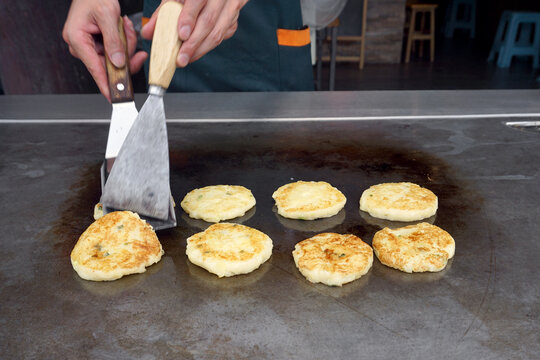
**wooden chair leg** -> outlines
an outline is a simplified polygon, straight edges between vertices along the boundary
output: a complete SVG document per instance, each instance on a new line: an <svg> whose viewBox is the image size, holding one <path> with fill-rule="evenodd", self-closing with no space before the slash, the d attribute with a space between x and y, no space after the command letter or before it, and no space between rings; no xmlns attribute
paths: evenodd
<svg viewBox="0 0 540 360"><path fill-rule="evenodd" d="M409 63L410 62L412 43L412 35L413 35L416 18L416 11L412 8L411 13L407 42L405 58L405 63Z"/></svg>
<svg viewBox="0 0 540 360"><path fill-rule="evenodd" d="M363 37L361 41L360 57L359 62L359 68L362 70L364 67L365 49L365 37Z"/></svg>
<svg viewBox="0 0 540 360"><path fill-rule="evenodd" d="M325 31L323 30L318 30L316 33L316 42L317 44L316 49L317 65L317 70L316 89L320 91L321 89L322 91L322 55L323 43L323 39L325 36Z"/></svg>
<svg viewBox="0 0 540 360"><path fill-rule="evenodd" d="M427 12L422 12L419 14L420 18L420 31L423 33L425 31L426 27L426 22ZM419 56L422 57L424 56L424 40L420 40L419 45Z"/></svg>
<svg viewBox="0 0 540 360"><path fill-rule="evenodd" d="M435 51L435 12L433 9L430 14L430 23L431 21L430 30L430 36L431 34L430 41L430 61L432 62L434 61Z"/></svg>
<svg viewBox="0 0 540 360"><path fill-rule="evenodd" d="M365 44L366 34L367 9L368 0L363 0L362 20L361 37L360 51L359 66L360 69L363 69L364 65Z"/></svg>
<svg viewBox="0 0 540 360"><path fill-rule="evenodd" d="M335 89L335 76L336 62L337 40L337 30L338 30L337 26L331 29L331 52L330 73L329 86L329 90L332 91Z"/></svg>

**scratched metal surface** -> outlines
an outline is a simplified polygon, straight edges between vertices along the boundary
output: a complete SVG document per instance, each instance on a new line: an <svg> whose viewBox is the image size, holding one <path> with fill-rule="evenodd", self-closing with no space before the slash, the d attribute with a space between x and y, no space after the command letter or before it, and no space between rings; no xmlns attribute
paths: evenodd
<svg viewBox="0 0 540 360"><path fill-rule="evenodd" d="M538 230L540 190L540 134L506 128L500 119L467 120L292 122L264 122L169 125L173 194L178 202L191 188L220 183L240 184L251 188L257 200L256 209L237 221L268 233L275 243L271 260L249 275L220 279L189 263L185 255L185 239L209 224L189 219L178 209L179 227L158 234L166 253L161 261L143 273L108 283L82 281L71 268L68 256L78 237L92 221L92 210L99 197L99 168L105 146L106 124L0 124L0 192L2 201L0 263L0 358L79 358L150 359L173 358L198 359L355 359L359 358L478 359L535 358L540 350L540 272ZM451 233L456 241L456 256L441 273L407 274L385 267L376 260L367 276L338 289L308 282L297 272L291 254L295 243L322 231L356 234L370 244L374 233L385 224L358 211L358 200L363 189L378 182L409 180L428 187L439 196L440 208L433 222ZM348 200L344 211L333 218L309 222L288 220L275 215L271 193L279 186L293 180L326 180L343 191Z"/></svg>

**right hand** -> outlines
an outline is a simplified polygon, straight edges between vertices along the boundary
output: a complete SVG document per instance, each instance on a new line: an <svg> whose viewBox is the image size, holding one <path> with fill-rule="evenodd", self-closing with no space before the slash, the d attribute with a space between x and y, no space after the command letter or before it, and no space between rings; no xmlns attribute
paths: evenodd
<svg viewBox="0 0 540 360"><path fill-rule="evenodd" d="M176 0L184 5L178 21L178 30L179 38L183 41L178 54L176 63L178 67L184 67L190 63L195 61L219 45L224 40L231 38L238 28L238 19L240 11L248 0ZM159 11L159 6L141 31L141 35L148 40L152 39ZM170 0L162 0L161 5Z"/></svg>
<svg viewBox="0 0 540 360"><path fill-rule="evenodd" d="M70 53L82 61L94 79L101 93L110 101L110 94L108 85L104 54L107 53L111 62L117 67L123 67L126 62L124 49L118 31L118 21L120 14L120 7L117 0L73 0L63 30L62 35L69 47ZM132 22L124 16L124 27L126 36L129 58L129 66L132 73L138 72L141 68L148 55L145 51L135 53L137 38ZM102 35L102 41L98 38Z"/></svg>

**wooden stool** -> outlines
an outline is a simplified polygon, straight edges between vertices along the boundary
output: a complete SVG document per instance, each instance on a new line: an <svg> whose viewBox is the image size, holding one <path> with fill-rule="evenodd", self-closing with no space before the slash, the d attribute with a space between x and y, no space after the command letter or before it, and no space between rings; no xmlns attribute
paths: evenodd
<svg viewBox="0 0 540 360"><path fill-rule="evenodd" d="M341 62L358 62L360 70L364 68L365 48L365 40L367 17L367 10L368 0L362 0L362 14L361 35L345 35L337 36L338 28L340 24L339 18L337 18L325 28L317 31L317 72L316 89L321 90L322 61L330 61L330 80L329 89L334 91L336 61ZM353 43L354 45L359 42L359 50L358 55L336 55L338 43ZM322 56L322 51L323 41L330 42L329 49L330 56ZM330 36L328 36L328 32L330 32Z"/></svg>
<svg viewBox="0 0 540 360"><path fill-rule="evenodd" d="M413 41L418 40L422 41L427 40L430 42L430 61L433 62L435 53L435 10L438 6L434 4L411 4L406 6L410 11L410 16L408 24L408 33L405 57L405 63L409 63L413 44ZM417 14L420 20L420 24L419 29L416 28ZM428 28L426 25L426 17L429 16L430 24ZM423 49L421 46L421 54Z"/></svg>
<svg viewBox="0 0 540 360"><path fill-rule="evenodd" d="M318 91L322 89L321 81L322 75L322 46L324 38L326 38L326 33L329 29L331 33L330 58L330 69L329 90L333 92L335 85L335 69L336 59L337 37L337 30L340 24L339 18L335 18L325 29L317 31L317 80L316 87Z"/></svg>
<svg viewBox="0 0 540 360"><path fill-rule="evenodd" d="M343 55L337 55L337 61L348 62L358 62L360 70L364 68L365 48L366 29L367 23L367 12L368 0L363 0L362 11L361 27L361 31L360 35L346 35L338 36L337 40L340 42L347 42L360 43L360 47L358 55L347 56Z"/></svg>

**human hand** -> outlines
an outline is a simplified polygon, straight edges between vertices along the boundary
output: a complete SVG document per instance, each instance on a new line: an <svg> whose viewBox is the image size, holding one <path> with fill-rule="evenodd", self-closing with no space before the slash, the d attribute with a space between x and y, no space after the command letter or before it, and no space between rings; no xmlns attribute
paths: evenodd
<svg viewBox="0 0 540 360"><path fill-rule="evenodd" d="M178 20L178 31L179 37L183 42L180 48L177 58L176 63L178 67L185 67L188 63L196 61L208 52L216 47L224 40L233 36L237 29L237 22L240 10L246 4L248 0L180 0L185 4ZM144 38L150 40L153 35L157 18L158 8L154 13L146 25L142 29L141 33ZM168 0L163 0L162 4Z"/></svg>
<svg viewBox="0 0 540 360"><path fill-rule="evenodd" d="M106 52L111 62L117 67L122 67L126 64L125 51L118 30L118 24L120 13L120 7L117 0L73 0L62 33L64 41L68 44L70 53L82 61L94 79L101 93L110 101L110 95L104 57ZM129 58L129 66L132 73L139 71L148 55L145 51L135 53L137 38L132 22L124 15L124 28L126 36Z"/></svg>

